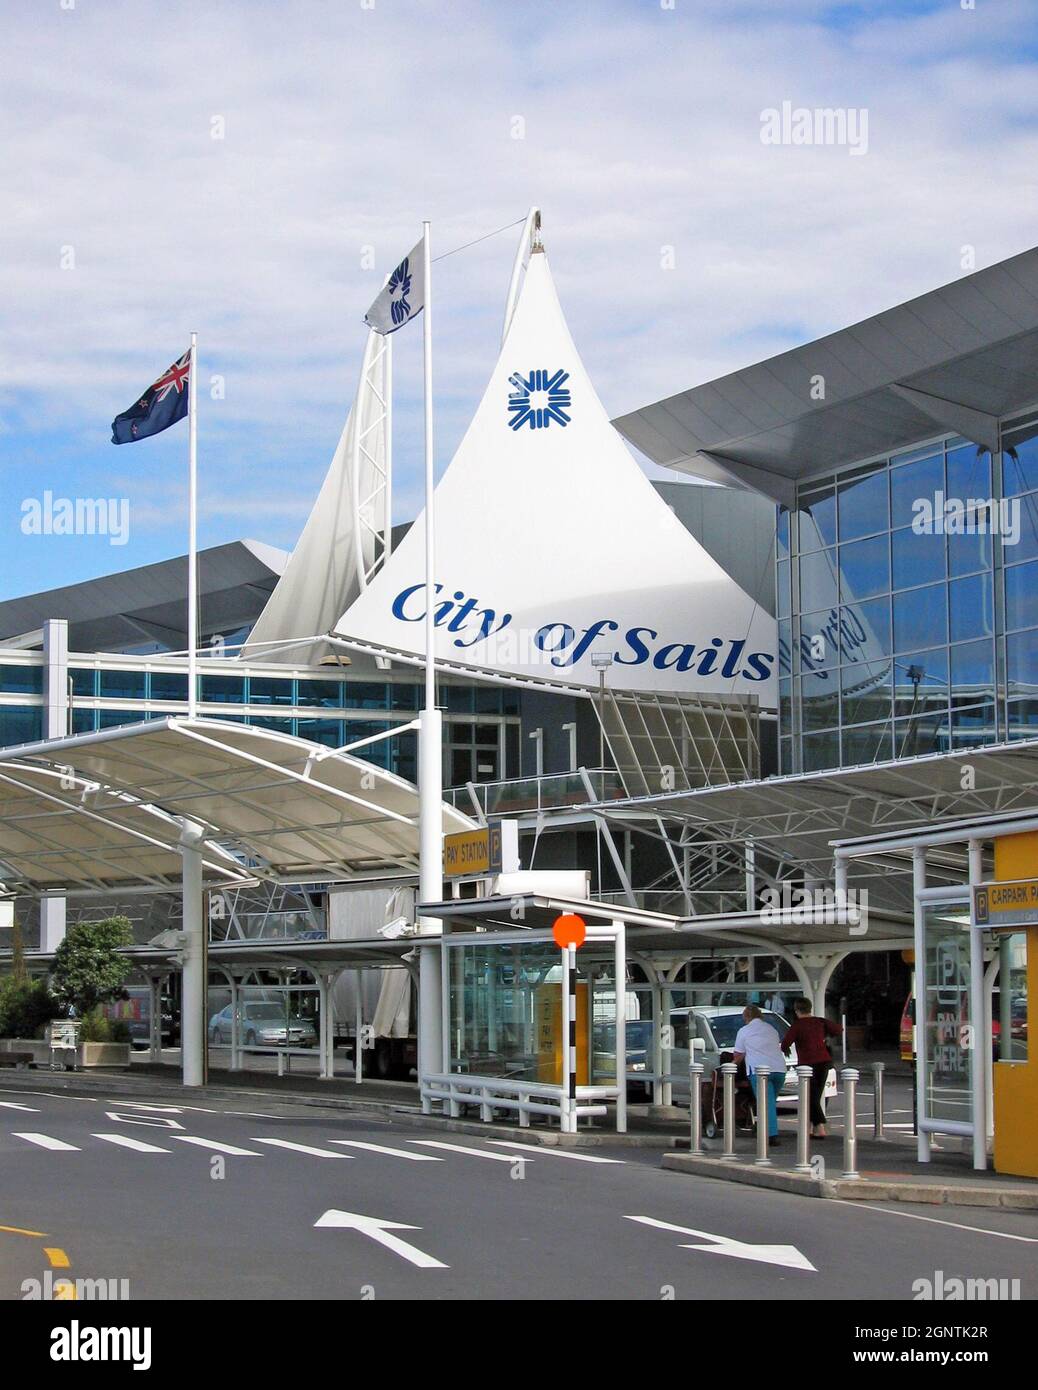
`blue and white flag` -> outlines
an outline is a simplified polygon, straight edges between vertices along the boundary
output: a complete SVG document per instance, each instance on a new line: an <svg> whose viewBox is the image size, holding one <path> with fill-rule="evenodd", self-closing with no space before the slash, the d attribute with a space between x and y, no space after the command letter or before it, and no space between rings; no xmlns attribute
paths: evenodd
<svg viewBox="0 0 1038 1390"><path fill-rule="evenodd" d="M384 287L367 312L364 322L375 332L386 334L396 331L418 316L424 306L425 296L424 269L424 248L421 240L393 271Z"/></svg>

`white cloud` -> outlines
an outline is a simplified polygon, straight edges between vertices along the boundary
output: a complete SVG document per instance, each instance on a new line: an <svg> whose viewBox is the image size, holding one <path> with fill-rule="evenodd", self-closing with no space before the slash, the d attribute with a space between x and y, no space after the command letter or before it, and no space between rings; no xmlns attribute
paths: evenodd
<svg viewBox="0 0 1038 1390"><path fill-rule="evenodd" d="M395 257L413 244L421 217L432 217L437 250L448 249L543 205L546 243L573 332L608 408L616 414L869 314L960 275L960 247L974 245L979 266L1026 248L1034 238L1035 89L1033 66L1018 41L1030 29L1026 4L889 6L861 19L852 5L685 4L476 0L377 0L373 11L352 0L179 0L78 0L75 8L13 6L5 16L0 177L9 195L0 238L0 411L4 453L24 472L37 432L66 439L60 468L107 437L107 423L199 329L204 370L226 376L226 400L202 403L204 535L225 540L247 514L273 543L290 544L324 473L356 380L366 306ZM496 348L515 234L509 233L442 262L436 270L436 376L441 463L446 461L479 396ZM869 153L761 145L760 111L783 102L869 109ZM397 352L397 516L416 505L421 435L418 335ZM181 480L166 478L153 515L141 481L141 517L173 518ZM376 248L377 270L360 269L363 246ZM58 269L63 246L74 248L76 270ZM660 269L661 247L673 246L676 269ZM213 116L226 120L225 139L210 139ZM512 117L525 119L525 140L511 139ZM216 503L242 493L253 510Z"/></svg>

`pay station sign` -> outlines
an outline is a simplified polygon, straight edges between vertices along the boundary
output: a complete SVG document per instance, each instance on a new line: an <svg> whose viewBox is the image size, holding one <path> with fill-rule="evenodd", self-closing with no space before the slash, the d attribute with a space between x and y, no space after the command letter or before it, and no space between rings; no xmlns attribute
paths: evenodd
<svg viewBox="0 0 1038 1390"><path fill-rule="evenodd" d="M502 832L499 824L475 830L444 835L444 877L453 878L497 874L502 871Z"/></svg>
<svg viewBox="0 0 1038 1390"><path fill-rule="evenodd" d="M978 926L991 928L1008 927L1038 923L1038 878L1008 882L995 882L979 885L973 889L973 904L974 920Z"/></svg>

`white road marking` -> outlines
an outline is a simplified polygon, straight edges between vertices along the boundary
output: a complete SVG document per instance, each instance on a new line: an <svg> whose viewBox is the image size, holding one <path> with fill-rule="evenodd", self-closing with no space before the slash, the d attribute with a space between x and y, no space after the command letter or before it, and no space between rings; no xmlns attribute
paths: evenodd
<svg viewBox="0 0 1038 1390"><path fill-rule="evenodd" d="M185 1142L233 1156L263 1156L256 1152L218 1141L196 1136L181 1134L176 1134L169 1137Z"/></svg>
<svg viewBox="0 0 1038 1390"><path fill-rule="evenodd" d="M1028 1243L1038 1243L1038 1237L1030 1237L973 1226L966 1223L954 1222L913 1213L875 1206L870 1203L836 1203L840 1207L856 1207L863 1211L883 1213L945 1226L976 1233Z"/></svg>
<svg viewBox="0 0 1038 1390"><path fill-rule="evenodd" d="M105 1116L110 1120L132 1125L170 1129L182 1130L183 1126L178 1121L167 1116L141 1115L130 1115L114 1111L108 1111Z"/></svg>
<svg viewBox="0 0 1038 1390"><path fill-rule="evenodd" d="M257 1136L250 1136L250 1142L257 1142L321 1158L348 1159L351 1155L343 1155L329 1149L324 1149L300 1143L278 1138L268 1138Z"/></svg>
<svg viewBox="0 0 1038 1390"><path fill-rule="evenodd" d="M158 1153L169 1154L171 1150L154 1145L123 1135L115 1133L95 1133L93 1137L131 1150L135 1152L148 1153Z"/></svg>
<svg viewBox="0 0 1038 1390"><path fill-rule="evenodd" d="M576 1160L589 1163L602 1164L624 1164L624 1160L575 1152L571 1150L548 1146L537 1146L537 1154ZM527 1153L532 1146L518 1141L487 1141L497 1146L518 1150Z"/></svg>
<svg viewBox="0 0 1038 1390"><path fill-rule="evenodd" d="M786 1244L763 1244L747 1243L731 1238L676 1225L645 1216L626 1216L625 1218L654 1228L694 1236L714 1243L706 1245L702 1244L684 1245L680 1247L711 1253L813 1272L817 1272L816 1267L794 1246Z"/></svg>
<svg viewBox="0 0 1038 1390"><path fill-rule="evenodd" d="M427 1140L408 1140L414 1144L421 1145L491 1160L513 1164L516 1160L516 1156L492 1153L486 1150L439 1141ZM524 1157L523 1161L527 1161Z"/></svg>
<svg viewBox="0 0 1038 1390"><path fill-rule="evenodd" d="M23 1132L12 1135L43 1148L54 1151L80 1151L78 1147L42 1133Z"/></svg>
<svg viewBox="0 0 1038 1390"><path fill-rule="evenodd" d="M420 1268L449 1268L445 1264L391 1233L396 1230L418 1230L422 1228L402 1223L389 1221L330 1208L314 1224L315 1228L345 1228L354 1229L373 1239L394 1253Z"/></svg>
<svg viewBox="0 0 1038 1390"><path fill-rule="evenodd" d="M401 1149L369 1142L352 1140L335 1139L330 1142L335 1144L357 1148L387 1155L411 1161L430 1162L441 1162L445 1160L432 1155L416 1154Z"/></svg>
<svg viewBox="0 0 1038 1390"><path fill-rule="evenodd" d="M13 1102L6 1102L0 1101L0 1107L26 1112L35 1113L40 1113L39 1108L31 1107L21 1104Z"/></svg>

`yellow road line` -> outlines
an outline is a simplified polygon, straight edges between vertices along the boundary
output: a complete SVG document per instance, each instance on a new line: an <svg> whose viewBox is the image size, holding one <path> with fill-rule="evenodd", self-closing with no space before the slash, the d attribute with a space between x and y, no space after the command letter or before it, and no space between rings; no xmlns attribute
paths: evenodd
<svg viewBox="0 0 1038 1390"><path fill-rule="evenodd" d="M14 1227L12 1226L0 1225L0 1232L16 1234L29 1237L40 1238L46 1238L46 1233Z"/></svg>
<svg viewBox="0 0 1038 1390"><path fill-rule="evenodd" d="M69 1268L71 1263L66 1253L63 1249L54 1247L45 1247L45 1253L48 1257L52 1268Z"/></svg>

